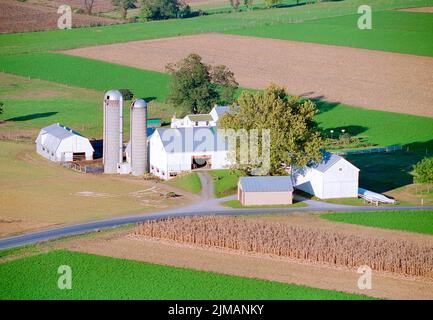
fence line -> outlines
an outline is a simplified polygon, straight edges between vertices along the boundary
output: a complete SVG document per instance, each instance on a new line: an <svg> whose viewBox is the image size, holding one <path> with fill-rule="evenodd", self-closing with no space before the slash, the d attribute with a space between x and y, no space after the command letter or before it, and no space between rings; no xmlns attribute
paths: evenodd
<svg viewBox="0 0 433 320"><path fill-rule="evenodd" d="M376 153L393 152L403 150L403 146L401 145L396 145L394 146L382 147L353 150L343 151L335 151L334 153L338 155L346 155L359 154Z"/></svg>
<svg viewBox="0 0 433 320"><path fill-rule="evenodd" d="M104 172L102 167L94 167L86 165L81 165L77 163L71 162L63 162L60 164L66 168L71 169L78 172L85 173L95 173L95 174Z"/></svg>

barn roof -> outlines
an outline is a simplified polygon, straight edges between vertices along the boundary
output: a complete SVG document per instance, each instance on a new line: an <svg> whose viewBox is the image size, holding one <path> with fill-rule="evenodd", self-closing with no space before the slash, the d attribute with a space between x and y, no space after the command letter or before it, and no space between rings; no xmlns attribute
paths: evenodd
<svg viewBox="0 0 433 320"><path fill-rule="evenodd" d="M335 164L341 160L348 161L342 157L338 155L328 152L324 151L323 153L322 151L323 157L323 158L322 162L310 165L310 167L321 172L325 172ZM352 163L351 165L356 168Z"/></svg>
<svg viewBox="0 0 433 320"><path fill-rule="evenodd" d="M290 176L254 176L250 177L240 177L240 184L244 192L293 192L293 187L292 180Z"/></svg>
<svg viewBox="0 0 433 320"><path fill-rule="evenodd" d="M223 106L215 105L214 108L215 112L220 116L225 113L229 111L230 111L230 106Z"/></svg>
<svg viewBox="0 0 433 320"><path fill-rule="evenodd" d="M156 129L165 149L168 153L191 152L222 151L228 151L228 142L219 135L214 127L195 127L193 128L158 128Z"/></svg>
<svg viewBox="0 0 433 320"><path fill-rule="evenodd" d="M40 132L39 136L46 135L43 140L43 146L47 147L51 151L56 151L62 141L68 138L73 136L77 136L86 139L88 139L71 129L58 123L56 123L49 126L42 128Z"/></svg>
<svg viewBox="0 0 433 320"><path fill-rule="evenodd" d="M192 121L211 121L214 119L208 114L195 114L193 115L188 115L187 117Z"/></svg>

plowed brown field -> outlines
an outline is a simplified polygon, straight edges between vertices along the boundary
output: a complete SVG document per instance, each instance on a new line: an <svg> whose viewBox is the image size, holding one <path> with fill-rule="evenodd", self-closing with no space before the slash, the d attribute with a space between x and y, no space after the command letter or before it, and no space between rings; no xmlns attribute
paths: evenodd
<svg viewBox="0 0 433 320"><path fill-rule="evenodd" d="M320 97L329 101L340 102L367 108L433 117L433 72L433 58L335 46L280 40L218 34L203 34L194 36L186 36L83 48L66 51L68 54L112 62L139 68L163 72L167 63L176 62L192 53L199 53L207 63L227 65L234 73L241 86L252 88L264 88L272 82L285 86L293 94L311 97Z"/></svg>
<svg viewBox="0 0 433 320"><path fill-rule="evenodd" d="M10 0L2 0L0 3L0 33L28 32L33 31L48 30L57 29L57 22L60 16L57 12L57 7L37 5ZM82 14L72 13L72 26L76 27L98 25L107 25L122 22L119 20Z"/></svg>

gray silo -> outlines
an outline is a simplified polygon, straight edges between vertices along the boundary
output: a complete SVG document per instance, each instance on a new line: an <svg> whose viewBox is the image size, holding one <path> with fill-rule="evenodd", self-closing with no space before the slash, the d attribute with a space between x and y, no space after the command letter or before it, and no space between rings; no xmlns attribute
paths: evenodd
<svg viewBox="0 0 433 320"><path fill-rule="evenodd" d="M131 107L130 118L130 129L131 159L131 171L132 175L137 176L143 175L144 173L148 171L147 140L147 103L142 99L138 99L132 103Z"/></svg>
<svg viewBox="0 0 433 320"><path fill-rule="evenodd" d="M111 90L105 93L103 105L104 122L103 147L103 153L104 173L117 173L118 164L123 162L123 96L118 90Z"/></svg>

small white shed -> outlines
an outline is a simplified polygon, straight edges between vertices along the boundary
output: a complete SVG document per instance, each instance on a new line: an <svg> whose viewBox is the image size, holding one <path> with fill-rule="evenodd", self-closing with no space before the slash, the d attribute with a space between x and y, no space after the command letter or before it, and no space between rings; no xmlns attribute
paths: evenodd
<svg viewBox="0 0 433 320"><path fill-rule="evenodd" d="M94 150L89 140L71 129L57 123L41 129L39 134L35 142L36 144L36 149L37 153L50 160L58 162L62 162L82 160L92 160L93 156Z"/></svg>
<svg viewBox="0 0 433 320"><path fill-rule="evenodd" d="M358 189L359 169L341 156L340 156L327 152L323 156L323 161L318 164L314 164L301 168L294 169L292 175L295 188L303 191L322 199L358 197Z"/></svg>

